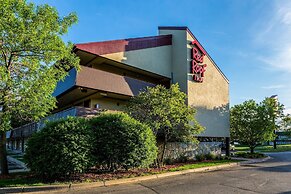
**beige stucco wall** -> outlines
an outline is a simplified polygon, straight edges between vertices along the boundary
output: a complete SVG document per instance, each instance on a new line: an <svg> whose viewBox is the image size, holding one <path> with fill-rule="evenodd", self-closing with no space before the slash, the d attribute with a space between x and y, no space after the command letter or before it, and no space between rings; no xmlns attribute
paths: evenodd
<svg viewBox="0 0 291 194"><path fill-rule="evenodd" d="M123 110L126 103L126 101L118 100L119 99L105 98L91 98L91 108L94 108L95 104L99 104L99 108L102 109L112 110L116 110L120 111ZM117 105L118 104L120 105Z"/></svg>
<svg viewBox="0 0 291 194"><path fill-rule="evenodd" d="M187 42L188 40L187 49L187 57L189 60L187 65L188 67L188 105L196 108L197 112L196 119L207 129L198 136L221 137L229 137L229 129L230 125L229 120L229 85L228 81L215 65L209 56L205 55L203 64L207 64L204 80L200 83L193 81L192 74L190 74L190 70L191 50L190 42L194 40L187 32Z"/></svg>
<svg viewBox="0 0 291 194"><path fill-rule="evenodd" d="M87 100L90 100L90 108L95 108L95 104L99 104L99 108L102 109L122 111L124 109L127 102L125 99L119 99L107 97L104 97L98 94L93 94L89 96L88 97L80 99L76 101L72 104L70 104L63 108L64 109L70 108L72 106L78 106L78 104L83 102ZM81 106L83 106L82 104Z"/></svg>
<svg viewBox="0 0 291 194"><path fill-rule="evenodd" d="M186 31L182 30L159 30L159 35L165 35L172 34L172 48L171 57L172 63L171 70L172 76L171 75L172 80L172 83L179 83L180 88L183 92L187 93L187 65L186 67L187 59L187 50L186 43L187 45L186 35Z"/></svg>
<svg viewBox="0 0 291 194"><path fill-rule="evenodd" d="M102 55L104 57L124 63L129 65L135 67L148 71L170 78L171 76L171 65L172 61L171 54L171 46L160 46L162 47L158 47L136 50L131 51L114 53L110 54Z"/></svg>

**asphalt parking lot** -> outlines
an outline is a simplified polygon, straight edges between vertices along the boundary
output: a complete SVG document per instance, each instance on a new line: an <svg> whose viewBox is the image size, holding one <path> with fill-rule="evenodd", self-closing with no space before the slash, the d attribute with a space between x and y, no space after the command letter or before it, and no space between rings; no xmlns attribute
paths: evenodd
<svg viewBox="0 0 291 194"><path fill-rule="evenodd" d="M236 167L211 172L201 173L193 173L184 175L180 175L171 177L145 181L139 183L118 185L105 187L101 187L69 192L70 193L99 193L122 194L133 193L138 194L153 193L166 194L189 193L221 193L225 194L230 193L279 193L284 194L291 193L291 152L282 152L280 153L270 153L271 159L262 163L248 164Z"/></svg>

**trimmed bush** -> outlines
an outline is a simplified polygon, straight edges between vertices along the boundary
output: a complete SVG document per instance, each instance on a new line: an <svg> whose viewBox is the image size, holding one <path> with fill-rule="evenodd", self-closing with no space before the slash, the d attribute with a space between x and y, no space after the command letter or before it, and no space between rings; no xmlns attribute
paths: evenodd
<svg viewBox="0 0 291 194"><path fill-rule="evenodd" d="M61 178L62 177L67 177L75 173L84 172L87 168L91 166L92 134L86 120L82 118L68 117L68 118L48 123L42 130L36 133L28 140L26 152L24 158L31 171L43 178L48 180Z"/></svg>
<svg viewBox="0 0 291 194"><path fill-rule="evenodd" d="M211 152L205 155L205 157L206 160L214 160L218 158L219 157L215 154Z"/></svg>
<svg viewBox="0 0 291 194"><path fill-rule="evenodd" d="M136 167L148 167L156 159L157 155L157 149L156 144L155 137L151 129L147 126L132 118L128 115L124 113L106 113L99 116L100 117L92 118L90 122L93 130L95 142L94 146L93 151L95 158L96 163L100 165L105 169L110 170L115 170L119 168L124 168L126 169Z"/></svg>
<svg viewBox="0 0 291 194"><path fill-rule="evenodd" d="M177 161L179 163L186 163L188 161L188 157L186 155L182 154L177 158L176 162Z"/></svg>
<svg viewBox="0 0 291 194"><path fill-rule="evenodd" d="M165 158L164 160L164 164L169 165L171 165L175 163L174 159L170 158Z"/></svg>
<svg viewBox="0 0 291 194"><path fill-rule="evenodd" d="M196 156L195 154L195 159L200 162L200 161L204 161L205 159L205 155L203 154L197 154Z"/></svg>

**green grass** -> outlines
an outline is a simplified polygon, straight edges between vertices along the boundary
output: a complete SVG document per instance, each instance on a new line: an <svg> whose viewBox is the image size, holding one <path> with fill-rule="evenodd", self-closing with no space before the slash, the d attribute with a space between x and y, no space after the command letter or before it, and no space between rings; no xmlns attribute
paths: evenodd
<svg viewBox="0 0 291 194"><path fill-rule="evenodd" d="M255 151L262 152L278 152L291 151L291 144L287 144L289 145L277 145L277 149L274 149L273 146L257 146L255 149ZM235 149L237 151L250 151L249 148L250 147L244 146L236 146Z"/></svg>
<svg viewBox="0 0 291 194"><path fill-rule="evenodd" d="M14 178L16 179L0 179L0 188L3 187L16 187L33 186L39 186L48 185L44 183L43 183L40 181L36 179L30 179L26 180L28 179L18 178Z"/></svg>
<svg viewBox="0 0 291 194"><path fill-rule="evenodd" d="M45 183L33 177L31 177L29 172L25 172L21 173L18 173L12 174L12 177L5 179L0 179L0 188L3 187L16 187L35 186L42 186L53 185L64 184L68 184L68 182L63 182ZM151 172L143 174L141 175L144 176L156 174L160 174L168 172L180 171L184 170L193 169L204 167L216 166L218 165L231 163L235 162L239 162L236 160L217 160L213 161L202 162L191 164L187 164L174 168L163 171L157 172ZM129 177L124 177L127 178Z"/></svg>
<svg viewBox="0 0 291 194"><path fill-rule="evenodd" d="M0 188L3 187L15 187L32 186L39 186L46 185L37 179L29 177L30 173L28 172L19 172L21 173L16 173L10 174L10 177L5 179L0 179Z"/></svg>
<svg viewBox="0 0 291 194"><path fill-rule="evenodd" d="M215 166L223 164L233 163L234 162L239 162L236 160L215 160L217 161L205 162L201 162L192 164L188 164L175 168L169 169L170 172L186 170L191 169L193 169L205 167Z"/></svg>

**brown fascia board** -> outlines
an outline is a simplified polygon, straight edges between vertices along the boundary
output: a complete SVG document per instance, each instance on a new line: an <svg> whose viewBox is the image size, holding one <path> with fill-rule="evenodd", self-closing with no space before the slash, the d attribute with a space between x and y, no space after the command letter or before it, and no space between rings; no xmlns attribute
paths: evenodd
<svg viewBox="0 0 291 194"><path fill-rule="evenodd" d="M160 36L155 36L136 38L132 38L119 40L115 40L99 42L84 43L80 44L75 44L75 49L77 49L90 52L99 55L103 55L113 53L130 51L157 47L163 46L172 45L172 35L158 35Z"/></svg>
<svg viewBox="0 0 291 194"><path fill-rule="evenodd" d="M112 93L120 94L124 95L131 96L137 95L140 91L144 89L148 86L152 87L156 85L151 83L135 79L107 72L92 68L88 67L82 66L80 71L78 72L76 80L76 86L80 87L84 87Z"/></svg>
<svg viewBox="0 0 291 194"><path fill-rule="evenodd" d="M194 35L191 31L187 26L160 26L159 25L158 30L184 30L188 32L194 40L196 40L202 48L213 63L219 72L220 72L227 82L228 84L229 82L229 80L219 67L209 54L202 45L199 41Z"/></svg>

